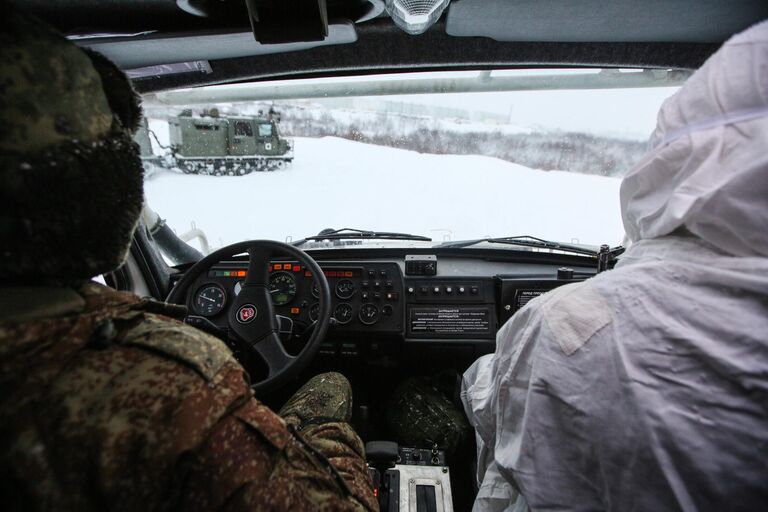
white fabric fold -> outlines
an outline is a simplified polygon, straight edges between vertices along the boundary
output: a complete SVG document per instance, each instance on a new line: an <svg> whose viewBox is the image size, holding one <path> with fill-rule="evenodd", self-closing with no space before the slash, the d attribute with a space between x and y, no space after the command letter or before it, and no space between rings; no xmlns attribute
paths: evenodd
<svg viewBox="0 0 768 512"><path fill-rule="evenodd" d="M746 256L768 254L768 171L768 20L732 38L692 75L677 93L665 101L659 113L657 127L650 139L653 148L627 175L621 185L621 204L625 228L630 241L654 238L669 234L682 227L728 253Z"/></svg>
<svg viewBox="0 0 768 512"><path fill-rule="evenodd" d="M627 234L633 242L615 269L580 283L563 286L536 299L514 315L498 332L496 352L480 359L465 373L462 400L478 438L478 495L474 512L522 510L574 511L768 510L768 267L768 117L756 114L768 107L768 21L732 38L662 107L653 140L658 143L622 182L621 201Z"/></svg>

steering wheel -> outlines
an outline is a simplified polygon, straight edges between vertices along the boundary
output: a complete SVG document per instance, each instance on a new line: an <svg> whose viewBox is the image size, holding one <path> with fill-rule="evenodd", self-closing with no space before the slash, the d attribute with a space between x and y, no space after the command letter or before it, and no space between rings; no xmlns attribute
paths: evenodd
<svg viewBox="0 0 768 512"><path fill-rule="evenodd" d="M266 364L268 371L266 378L251 385L256 391L275 389L297 376L314 358L329 327L331 316L331 294L328 282L322 270L315 260L303 251L285 243L268 240L241 241L213 252L197 262L187 271L168 296L167 301L172 303L186 304L187 291L199 276L206 272L215 264L225 259L247 252L249 256L247 275L239 293L235 298L227 314L230 334L236 337L247 349L255 352ZM319 290L319 310L318 319L308 340L298 355L292 356L285 351L279 336L278 324L268 286L268 263L274 256L289 256L301 262L311 271Z"/></svg>

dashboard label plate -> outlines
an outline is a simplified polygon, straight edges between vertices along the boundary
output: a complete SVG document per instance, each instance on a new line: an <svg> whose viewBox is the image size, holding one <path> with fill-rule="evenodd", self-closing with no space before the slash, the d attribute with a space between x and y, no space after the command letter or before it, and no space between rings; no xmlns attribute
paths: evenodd
<svg viewBox="0 0 768 512"><path fill-rule="evenodd" d="M520 309L523 307L529 302L535 298L542 295L551 290L547 289L543 289L518 289L515 295L515 299L514 312Z"/></svg>
<svg viewBox="0 0 768 512"><path fill-rule="evenodd" d="M455 335L478 334L491 334L491 317L489 308L479 307L412 307L409 311L409 333L415 336L424 335Z"/></svg>

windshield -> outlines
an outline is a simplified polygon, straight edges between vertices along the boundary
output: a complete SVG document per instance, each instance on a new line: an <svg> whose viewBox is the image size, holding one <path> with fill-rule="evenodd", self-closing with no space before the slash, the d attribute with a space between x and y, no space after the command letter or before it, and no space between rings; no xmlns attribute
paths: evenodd
<svg viewBox="0 0 768 512"><path fill-rule="evenodd" d="M334 96L333 91L352 77L289 82L303 97L267 98L275 84L181 91L144 98L153 155L145 157L147 201L177 234L204 252L245 239L299 240L329 230L345 228L413 234L431 238L434 244L460 240L525 235L574 244L620 244L624 235L619 208L619 179L643 154L661 102L676 91L676 87L642 87L553 89L443 93L419 89L417 94L393 94L392 86L407 78L390 76L366 77L362 95ZM406 77L445 90L444 83L460 83L466 73L422 73ZM520 70L486 73L485 78L569 74L583 75L591 70ZM387 240L387 245L410 246L426 242ZM216 127L202 132L199 126Z"/></svg>

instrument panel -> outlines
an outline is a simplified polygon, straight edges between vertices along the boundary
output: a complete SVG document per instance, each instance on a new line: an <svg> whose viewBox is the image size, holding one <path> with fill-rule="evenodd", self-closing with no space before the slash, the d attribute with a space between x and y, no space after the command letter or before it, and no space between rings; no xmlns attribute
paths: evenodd
<svg viewBox="0 0 768 512"><path fill-rule="evenodd" d="M399 332L403 330L403 280L399 265L392 262L367 262L363 266L359 263L320 264L331 288L332 302L332 326L343 332L365 331L374 328L378 331ZM316 321L319 310L319 289L312 273L297 261L271 261L268 267L269 276L268 286L277 315L290 319L292 323L306 326ZM192 315L203 318L192 323L226 328L226 311L231 298L237 296L247 276L247 265L240 263L224 262L212 267L205 277L198 279L188 303Z"/></svg>
<svg viewBox="0 0 768 512"><path fill-rule="evenodd" d="M573 267L568 275L576 278L563 279L557 264L521 263L460 258L443 258L405 255L388 259L332 260L317 260L329 284L331 295L331 326L326 338L368 343L396 341L447 344L492 344L501 325L529 300L558 286L587 278L596 273L592 267ZM319 319L319 293L314 275L298 261L275 260L268 263L268 285L282 334L287 334L300 347L303 334ZM247 275L247 262L226 261L215 265L191 287L187 300L190 313L186 321L221 336L228 330L228 308L238 294Z"/></svg>

